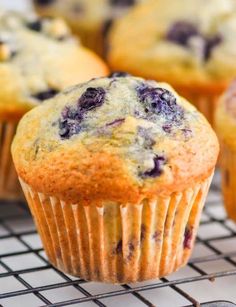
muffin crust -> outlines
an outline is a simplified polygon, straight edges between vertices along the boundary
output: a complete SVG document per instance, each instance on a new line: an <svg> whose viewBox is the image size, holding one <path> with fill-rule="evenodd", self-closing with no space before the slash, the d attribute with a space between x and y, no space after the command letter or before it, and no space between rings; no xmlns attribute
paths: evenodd
<svg viewBox="0 0 236 307"><path fill-rule="evenodd" d="M53 195L67 202L76 203L80 201L98 203L102 200L109 201L132 203L137 203L146 198L150 199L156 194L165 196L175 192L181 191L209 177L214 168L218 153L218 142L214 132L203 116L192 106L175 92L171 87L165 84L128 76L115 75L108 78L99 78L70 88L26 114L20 123L17 132L12 148L13 159L19 176L34 189L47 195Z"/></svg>

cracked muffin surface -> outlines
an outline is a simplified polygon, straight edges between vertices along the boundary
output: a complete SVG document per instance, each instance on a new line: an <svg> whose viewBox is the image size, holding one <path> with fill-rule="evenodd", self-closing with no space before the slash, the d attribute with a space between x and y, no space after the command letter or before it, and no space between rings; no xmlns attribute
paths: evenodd
<svg viewBox="0 0 236 307"><path fill-rule="evenodd" d="M218 153L218 144L215 134L203 116L191 105L166 84L122 74L114 74L107 78L99 78L71 87L28 113L20 122L12 148L13 157L18 174L23 180L37 191L57 197L68 202L89 201L99 201L103 200L130 203L136 203L146 198L150 199L155 195L166 195L177 192L204 180L209 177L214 168Z"/></svg>

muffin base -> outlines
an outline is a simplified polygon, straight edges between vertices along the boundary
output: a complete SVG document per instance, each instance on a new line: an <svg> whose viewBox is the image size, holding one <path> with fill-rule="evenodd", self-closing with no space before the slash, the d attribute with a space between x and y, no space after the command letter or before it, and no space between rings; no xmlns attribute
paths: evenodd
<svg viewBox="0 0 236 307"><path fill-rule="evenodd" d="M226 144L222 141L221 142L221 146L220 163L222 178L222 188L224 199L225 208L227 213L228 217L236 222L236 178L235 174L236 170L236 152L235 152Z"/></svg>
<svg viewBox="0 0 236 307"><path fill-rule="evenodd" d="M203 182L182 192L174 193L167 197L157 197L151 200L144 200L138 204L99 203L87 204L74 204L66 203L57 198L38 193L20 179L21 184L42 240L47 255L51 263L60 270L72 275L88 280L115 283L124 283L142 281L161 277L169 274L186 264L191 254L201 213L212 177L211 176Z"/></svg>
<svg viewBox="0 0 236 307"><path fill-rule="evenodd" d="M0 199L19 200L23 199L23 195L15 169L12 159L11 152L11 144L15 134L16 129L18 122L0 121Z"/></svg>
<svg viewBox="0 0 236 307"><path fill-rule="evenodd" d="M216 94L210 93L208 94L196 92L193 92L181 89L175 88L178 93L180 94L194 105L206 118L212 126L214 129L215 124L214 123L214 116L216 109L219 100L220 94Z"/></svg>

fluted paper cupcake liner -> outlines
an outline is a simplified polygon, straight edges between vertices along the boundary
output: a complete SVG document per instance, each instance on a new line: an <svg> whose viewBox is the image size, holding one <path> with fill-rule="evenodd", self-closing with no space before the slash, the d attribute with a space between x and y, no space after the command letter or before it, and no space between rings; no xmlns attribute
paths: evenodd
<svg viewBox="0 0 236 307"><path fill-rule="evenodd" d="M168 197L157 197L151 200L145 200L137 205L131 204L119 204L110 202L86 205L66 203L54 197L50 197L36 191L21 180L21 184L38 228L46 252L51 263L60 270L87 280L117 283L134 282L157 278L169 274L185 264L189 258L192 250L201 213L212 176L203 182L180 193L174 193Z"/></svg>
<svg viewBox="0 0 236 307"><path fill-rule="evenodd" d="M227 213L229 217L235 221L236 221L236 151L232 150L229 146L222 141L221 145L220 164L222 176L222 187L224 199L225 208Z"/></svg>
<svg viewBox="0 0 236 307"><path fill-rule="evenodd" d="M0 199L22 199L23 197L22 191L19 182L18 177L16 173L11 154L11 145L17 126L17 122L0 121Z"/></svg>
<svg viewBox="0 0 236 307"><path fill-rule="evenodd" d="M212 126L214 129L215 124L214 123L214 116L219 99L220 95L218 94L210 94L195 93L191 93L191 91L188 91L178 90L178 87L176 90L185 98L193 104L206 118Z"/></svg>

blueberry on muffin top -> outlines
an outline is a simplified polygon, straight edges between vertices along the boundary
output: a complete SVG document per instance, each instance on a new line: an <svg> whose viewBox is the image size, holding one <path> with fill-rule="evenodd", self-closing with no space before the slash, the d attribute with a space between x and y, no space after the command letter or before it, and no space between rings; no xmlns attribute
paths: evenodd
<svg viewBox="0 0 236 307"><path fill-rule="evenodd" d="M130 202L144 194L150 195L158 190L164 193L169 189L176 191L194 179L200 180L211 172L217 156L218 144L214 133L202 115L193 107L182 98L177 95L171 87L165 84L134 77L115 75L105 78L99 78L70 88L28 113L20 123L13 147L13 156L17 157L15 163L18 171L25 181L29 183L33 177L39 191L46 190L50 195L50 180L60 183L61 193L58 186L58 193L66 194L73 202L73 195L77 197L81 193L82 198L99 197L106 191L109 200L122 198L122 194L125 190L130 196ZM85 188L85 182L93 185Z"/></svg>

